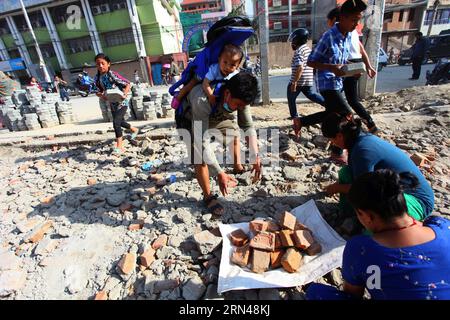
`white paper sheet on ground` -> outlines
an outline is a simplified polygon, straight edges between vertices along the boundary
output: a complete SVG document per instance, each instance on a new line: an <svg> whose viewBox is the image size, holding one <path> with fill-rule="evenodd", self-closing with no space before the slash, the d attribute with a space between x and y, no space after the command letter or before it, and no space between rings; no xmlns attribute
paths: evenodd
<svg viewBox="0 0 450 320"><path fill-rule="evenodd" d="M222 249L222 256L220 266L218 285L218 292L221 293L232 290L237 290L265 288L293 287L303 285L312 282L336 268L341 266L343 250L346 242L331 227L322 217L314 201L312 200L290 211L298 218L296 219L312 230L315 238L322 245L322 252L315 256L304 256L304 263L296 273L288 273L281 268L260 274L253 273L249 269L240 267L230 262L230 258L233 247L228 237L229 234L235 230L240 228L247 233L249 232L249 223L225 224L220 224L219 227L223 238Z"/></svg>

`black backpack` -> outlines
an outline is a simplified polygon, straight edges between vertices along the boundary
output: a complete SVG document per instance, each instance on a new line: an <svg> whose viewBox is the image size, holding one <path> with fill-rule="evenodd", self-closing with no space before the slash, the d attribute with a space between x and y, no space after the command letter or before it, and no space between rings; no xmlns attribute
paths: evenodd
<svg viewBox="0 0 450 320"><path fill-rule="evenodd" d="M252 24L248 17L242 16L232 16L230 17L225 17L218 21L213 24L209 29L207 33L207 42L205 46L212 42L218 37L224 33L228 31L228 27L252 27Z"/></svg>

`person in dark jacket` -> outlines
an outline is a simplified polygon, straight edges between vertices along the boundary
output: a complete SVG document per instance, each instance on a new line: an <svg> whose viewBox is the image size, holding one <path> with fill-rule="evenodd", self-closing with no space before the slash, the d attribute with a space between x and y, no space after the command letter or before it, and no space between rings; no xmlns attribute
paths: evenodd
<svg viewBox="0 0 450 320"><path fill-rule="evenodd" d="M428 48L428 42L421 32L417 32L415 36L416 36L416 41L412 47L412 57L411 55L413 74L410 80L416 80L420 78L421 68L422 63L425 57L426 52Z"/></svg>

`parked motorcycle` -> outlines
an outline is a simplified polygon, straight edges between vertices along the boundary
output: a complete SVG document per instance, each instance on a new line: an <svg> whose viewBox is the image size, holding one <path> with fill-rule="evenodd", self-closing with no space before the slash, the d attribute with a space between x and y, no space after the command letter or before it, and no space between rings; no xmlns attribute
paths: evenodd
<svg viewBox="0 0 450 320"><path fill-rule="evenodd" d="M441 58L443 59L439 59L434 68L431 72L427 71L426 76L427 82L426 80L426 85L435 85L449 83L450 81L450 61L445 58Z"/></svg>

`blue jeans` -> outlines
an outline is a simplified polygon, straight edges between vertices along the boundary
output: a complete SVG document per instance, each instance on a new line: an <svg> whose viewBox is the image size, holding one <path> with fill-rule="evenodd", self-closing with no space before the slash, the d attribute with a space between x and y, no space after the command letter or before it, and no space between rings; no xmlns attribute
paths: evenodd
<svg viewBox="0 0 450 320"><path fill-rule="evenodd" d="M319 94L313 91L311 86L299 86L297 87L295 92L291 92L291 83L289 83L287 87L287 94L288 104L290 112L290 116L293 118L298 116L296 102L296 100L299 94L302 93L310 100L324 106L325 102L324 98Z"/></svg>
<svg viewBox="0 0 450 320"><path fill-rule="evenodd" d="M68 101L70 100L69 95L66 89L61 88L59 94L60 92L60 97L63 102L64 100Z"/></svg>

